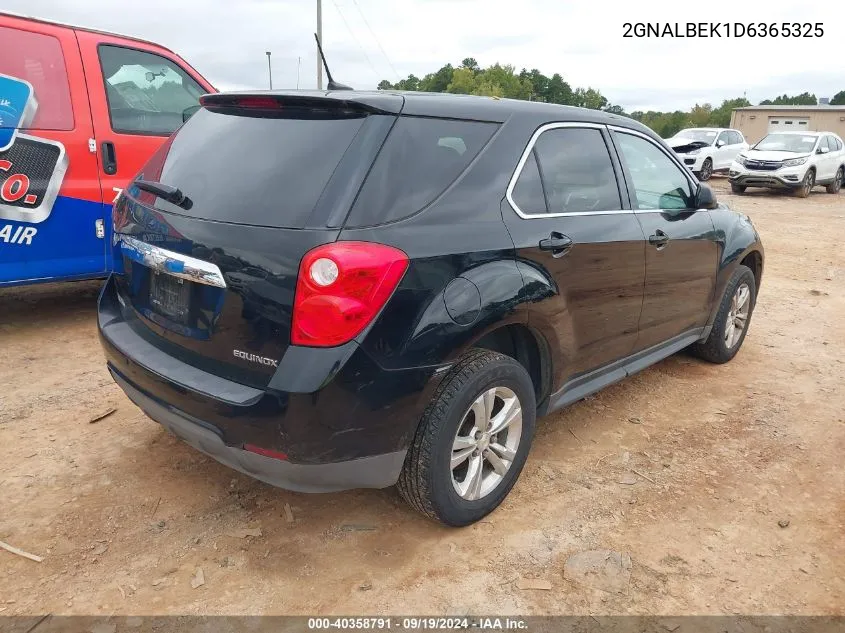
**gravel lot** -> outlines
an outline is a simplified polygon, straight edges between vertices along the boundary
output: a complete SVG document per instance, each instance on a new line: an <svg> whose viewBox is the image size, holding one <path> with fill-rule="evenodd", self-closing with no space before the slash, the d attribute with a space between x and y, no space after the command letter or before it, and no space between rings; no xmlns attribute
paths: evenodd
<svg viewBox="0 0 845 633"><path fill-rule="evenodd" d="M174 439L131 404L109 378L97 340L95 322L96 282L0 290L0 539L43 558L40 564L0 550L0 614L367 614L499 613L504 614L845 614L845 275L845 194L832 196L819 187L808 200L763 192L737 197L718 176L711 182L721 199L751 216L761 233L767 255L762 291L744 347L732 364L714 367L681 353L564 411L541 420L527 467L509 499L487 520L463 530L445 529L414 514L392 489L311 496L277 490L229 470ZM114 413L94 424L88 420L113 408ZM580 574L598 561L598 574ZM201 568L204 584L191 586Z"/></svg>

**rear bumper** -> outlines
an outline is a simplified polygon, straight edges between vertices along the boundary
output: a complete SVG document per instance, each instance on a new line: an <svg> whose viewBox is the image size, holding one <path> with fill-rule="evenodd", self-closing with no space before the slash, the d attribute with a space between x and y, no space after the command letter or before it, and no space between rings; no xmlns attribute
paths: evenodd
<svg viewBox="0 0 845 633"><path fill-rule="evenodd" d="M102 289L98 309L98 330L109 370L118 385L147 415L202 452L231 467L273 485L297 491L324 492L356 488L384 488L396 482L417 423L441 376L433 367L385 371L357 346L322 350L326 354L336 354L335 360L291 346L265 389L239 384L184 362L160 349L128 304L120 302L111 278ZM286 455L287 459L277 459L244 449L251 446Z"/></svg>
<svg viewBox="0 0 845 633"><path fill-rule="evenodd" d="M396 483L407 451L400 451L341 462L322 464L297 464L261 455L231 446L227 446L219 434L197 421L193 421L171 407L167 407L142 392L131 384L110 365L112 377L134 404L143 410L145 414L191 446L227 466L271 485L299 492L329 492L357 488L386 488Z"/></svg>

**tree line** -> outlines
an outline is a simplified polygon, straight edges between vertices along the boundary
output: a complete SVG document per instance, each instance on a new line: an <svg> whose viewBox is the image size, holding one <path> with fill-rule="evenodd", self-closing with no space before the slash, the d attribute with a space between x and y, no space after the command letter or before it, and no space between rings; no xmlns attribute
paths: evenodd
<svg viewBox="0 0 845 633"><path fill-rule="evenodd" d="M537 69L516 71L514 66L497 63L482 69L474 58L466 58L457 66L446 64L438 70L419 78L413 74L395 83L384 80L378 84L378 90L396 90L466 94L530 100L589 108L626 116L642 122L665 139L688 127L729 127L732 109L753 105L743 97L724 100L717 108L708 103L694 105L689 111L677 110L673 112L649 111L626 112L622 106L613 104L595 88L572 87L558 72L548 77ZM762 101L759 105L818 105L817 95L805 92L795 96L784 95ZM845 89L831 98L830 105L845 105Z"/></svg>

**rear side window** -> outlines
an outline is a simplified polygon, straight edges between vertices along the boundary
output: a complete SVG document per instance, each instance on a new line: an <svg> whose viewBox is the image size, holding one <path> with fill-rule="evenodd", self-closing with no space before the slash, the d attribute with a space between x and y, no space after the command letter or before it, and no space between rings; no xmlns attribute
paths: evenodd
<svg viewBox="0 0 845 633"><path fill-rule="evenodd" d="M535 146L546 197L550 213L578 213L622 209L615 173L605 142L600 130L584 128L556 128L544 132L538 139Z"/></svg>
<svg viewBox="0 0 845 633"><path fill-rule="evenodd" d="M533 148L525 163L513 190L512 197L517 206L522 213L527 215L546 214L548 210L535 152Z"/></svg>
<svg viewBox="0 0 845 633"><path fill-rule="evenodd" d="M339 162L366 120L364 115L315 117L313 113L295 108L285 108L283 116L249 116L202 108L158 151L138 177L177 187L192 201L188 210L157 198L155 204L161 210L209 220L283 228L301 228L305 226L318 200Z"/></svg>
<svg viewBox="0 0 845 633"><path fill-rule="evenodd" d="M353 207L347 226L369 226L397 221L412 215L432 202L456 180L494 134L499 125L493 123L418 117L400 117L388 137L373 166Z"/></svg>
<svg viewBox="0 0 845 633"><path fill-rule="evenodd" d="M11 128L66 131L74 129L74 120L67 75L61 43L53 36L0 26L0 107L0 128ZM27 82L32 88L30 96L29 86L22 82Z"/></svg>

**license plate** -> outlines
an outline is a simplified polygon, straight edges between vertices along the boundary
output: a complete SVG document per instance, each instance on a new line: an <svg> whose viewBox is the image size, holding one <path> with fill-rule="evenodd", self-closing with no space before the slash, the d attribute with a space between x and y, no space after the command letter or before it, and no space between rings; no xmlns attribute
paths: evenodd
<svg viewBox="0 0 845 633"><path fill-rule="evenodd" d="M151 280L150 293L150 304L152 309L158 313L178 323L183 324L187 323L190 306L190 282L170 275L154 273Z"/></svg>

